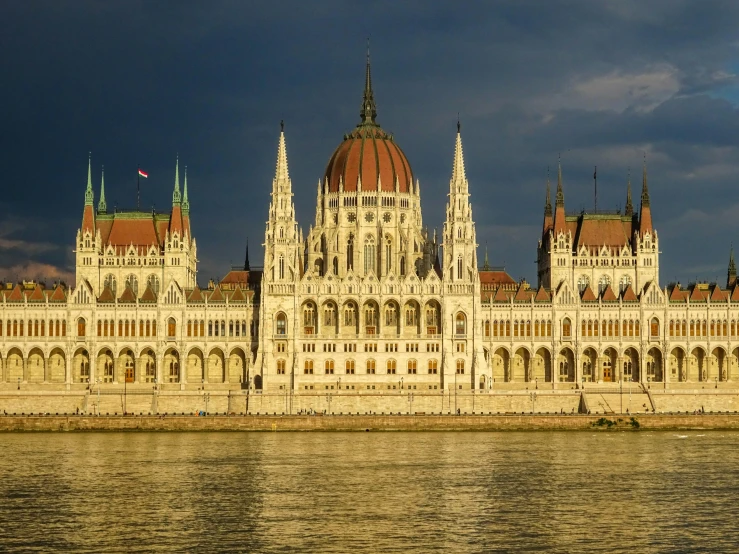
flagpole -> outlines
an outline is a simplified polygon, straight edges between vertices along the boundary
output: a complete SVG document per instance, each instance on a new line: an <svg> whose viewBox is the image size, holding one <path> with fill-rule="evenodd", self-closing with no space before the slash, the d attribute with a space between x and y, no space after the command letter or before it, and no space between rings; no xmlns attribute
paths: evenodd
<svg viewBox="0 0 739 554"><path fill-rule="evenodd" d="M140 165L138 165L137 168L137 211L140 211Z"/></svg>

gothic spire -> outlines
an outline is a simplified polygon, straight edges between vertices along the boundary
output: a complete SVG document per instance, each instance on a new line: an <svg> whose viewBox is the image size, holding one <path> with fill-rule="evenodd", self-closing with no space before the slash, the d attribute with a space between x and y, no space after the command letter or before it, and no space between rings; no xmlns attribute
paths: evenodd
<svg viewBox="0 0 739 554"><path fill-rule="evenodd" d="M102 167L101 180L100 197L98 205L98 213L105 214L107 211L107 205L105 197L104 180L104 166Z"/></svg>
<svg viewBox="0 0 739 554"><path fill-rule="evenodd" d="M187 166L185 166L184 177L183 192L182 205L182 209L185 214L189 213L189 200L188 195L187 172Z"/></svg>
<svg viewBox="0 0 739 554"><path fill-rule="evenodd" d="M93 201L94 195L92 187L91 172L91 153L88 153L88 161L87 184L85 194L85 205L93 205Z"/></svg>
<svg viewBox="0 0 739 554"><path fill-rule="evenodd" d="M489 261L488 256L488 246L486 241L485 252L485 254L483 270L485 271L489 271L490 269Z"/></svg>
<svg viewBox="0 0 739 554"><path fill-rule="evenodd" d="M369 45L369 41L368 39L366 65L365 85L364 89L362 105L360 113L361 120L360 125L376 125L376 118L377 114L376 107L373 95L371 76Z"/></svg>
<svg viewBox="0 0 739 554"><path fill-rule="evenodd" d="M275 180L280 181L285 181L289 180L289 174L284 131L284 123L281 121L281 129L278 146L278 153L277 158Z"/></svg>
<svg viewBox="0 0 739 554"><path fill-rule="evenodd" d="M647 183L647 177L646 156L645 158L643 168L643 181L641 199L641 206L639 224L639 231L642 236L648 231L652 231L652 220L651 215L650 200Z"/></svg>
<svg viewBox="0 0 739 554"><path fill-rule="evenodd" d="M248 238L247 236L246 247L245 258L244 271L250 271L249 252L249 243Z"/></svg>
<svg viewBox="0 0 739 554"><path fill-rule="evenodd" d="M631 189L630 174L629 170L629 176L627 182L627 193L625 209L625 215L630 217L633 216L633 211L634 213L633 207Z"/></svg>
<svg viewBox="0 0 739 554"><path fill-rule="evenodd" d="M556 206L564 206L564 198L562 181L561 158L558 162L558 177L556 197Z"/></svg>
<svg viewBox="0 0 739 554"><path fill-rule="evenodd" d="M178 157L177 155L176 166L175 179L173 195L172 199L173 205L177 204L177 205L181 203L181 196L179 180L179 164Z"/></svg>
<svg viewBox="0 0 739 554"><path fill-rule="evenodd" d="M647 180L647 173L646 158L645 156L643 167L643 179L641 199L642 206L649 206L650 202Z"/></svg>
<svg viewBox="0 0 739 554"><path fill-rule="evenodd" d="M547 168L546 196L545 201L545 209L544 211L545 217L552 217L552 207L551 202L550 187L549 168Z"/></svg>
<svg viewBox="0 0 739 554"><path fill-rule="evenodd" d="M467 181L466 177L462 144L461 135L461 126L458 120L457 125L457 131L453 166L452 183L458 185L463 185Z"/></svg>

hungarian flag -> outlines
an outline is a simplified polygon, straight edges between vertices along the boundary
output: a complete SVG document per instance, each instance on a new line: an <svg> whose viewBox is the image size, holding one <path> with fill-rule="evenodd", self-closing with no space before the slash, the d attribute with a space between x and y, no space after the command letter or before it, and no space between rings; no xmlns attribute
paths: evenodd
<svg viewBox="0 0 739 554"><path fill-rule="evenodd" d="M148 178L148 173L147 173L139 168L138 171L138 175L144 178Z"/></svg>

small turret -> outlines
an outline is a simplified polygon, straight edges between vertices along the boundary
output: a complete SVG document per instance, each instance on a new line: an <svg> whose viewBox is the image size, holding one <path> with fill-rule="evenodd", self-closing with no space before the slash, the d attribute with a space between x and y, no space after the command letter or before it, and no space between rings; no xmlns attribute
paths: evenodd
<svg viewBox="0 0 739 554"><path fill-rule="evenodd" d="M733 288L737 283L737 272L734 257L733 248L733 244L730 251L730 258L728 267L727 284L727 288Z"/></svg>
<svg viewBox="0 0 739 554"><path fill-rule="evenodd" d="M104 165L101 171L101 182L100 197L98 205L98 214L105 214L107 211L107 205L105 197L104 180Z"/></svg>

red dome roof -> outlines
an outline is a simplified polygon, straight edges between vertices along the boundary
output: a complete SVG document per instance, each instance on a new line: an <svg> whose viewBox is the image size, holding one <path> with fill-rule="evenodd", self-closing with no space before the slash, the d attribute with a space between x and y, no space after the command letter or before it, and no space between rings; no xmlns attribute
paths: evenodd
<svg viewBox="0 0 739 554"><path fill-rule="evenodd" d="M328 181L329 192L338 192L340 179L343 180L344 191L357 191L358 179L361 177L361 191L377 191L379 178L382 191L394 192L397 177L399 192L409 193L412 189L412 171L406 156L394 141L392 136L387 134L377 124L361 124L351 133L347 135L331 157L326 168L324 179Z"/></svg>

